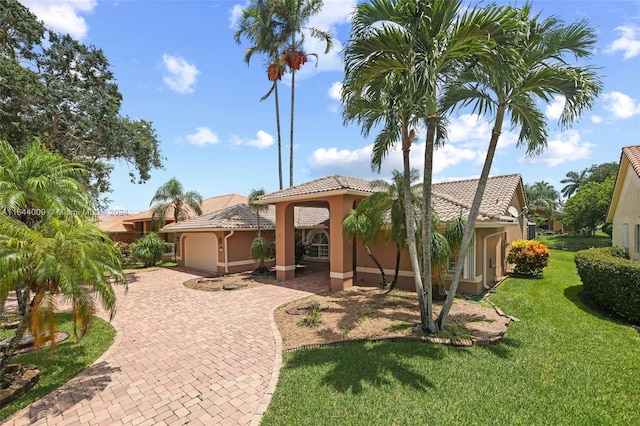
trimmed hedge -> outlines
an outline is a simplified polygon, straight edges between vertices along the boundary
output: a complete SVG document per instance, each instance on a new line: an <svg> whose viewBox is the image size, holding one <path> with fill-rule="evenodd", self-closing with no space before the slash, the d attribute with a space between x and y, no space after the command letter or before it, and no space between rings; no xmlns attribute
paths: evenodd
<svg viewBox="0 0 640 426"><path fill-rule="evenodd" d="M593 248L577 252L575 258L578 273L584 285L584 289L594 302L606 309L636 324L640 324L640 262L628 260L628 252L618 247L608 247L606 248Z"/></svg>

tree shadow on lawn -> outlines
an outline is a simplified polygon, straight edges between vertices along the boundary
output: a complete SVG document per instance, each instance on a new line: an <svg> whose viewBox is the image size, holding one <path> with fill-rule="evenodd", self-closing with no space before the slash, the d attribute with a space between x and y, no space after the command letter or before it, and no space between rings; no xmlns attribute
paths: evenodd
<svg viewBox="0 0 640 426"><path fill-rule="evenodd" d="M446 349L438 345L403 343L358 343L335 347L327 347L310 350L303 350L292 353L283 368L293 369L299 366L312 367L322 367L326 365L331 368L321 380L321 384L331 386L339 392L344 393L350 392L354 394L362 393L366 384L378 388L392 384L389 374L399 382L420 391L424 391L434 387L433 383L411 364L421 363L420 358L429 358L433 360L443 359Z"/></svg>

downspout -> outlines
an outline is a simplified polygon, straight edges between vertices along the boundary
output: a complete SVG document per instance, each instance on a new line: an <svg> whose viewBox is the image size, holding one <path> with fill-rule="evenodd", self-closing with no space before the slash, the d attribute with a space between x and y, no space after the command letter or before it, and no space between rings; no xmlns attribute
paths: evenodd
<svg viewBox="0 0 640 426"><path fill-rule="evenodd" d="M492 237L500 235L504 233L504 227L502 230L492 234L487 235L483 237L483 257L482 274L483 278L482 279L483 287L486 291L491 288L487 285L486 271L487 273L487 240Z"/></svg>
<svg viewBox="0 0 640 426"><path fill-rule="evenodd" d="M231 230L229 234L224 237L224 244L225 270L225 274L229 274L228 259L228 238L234 235L235 231Z"/></svg>

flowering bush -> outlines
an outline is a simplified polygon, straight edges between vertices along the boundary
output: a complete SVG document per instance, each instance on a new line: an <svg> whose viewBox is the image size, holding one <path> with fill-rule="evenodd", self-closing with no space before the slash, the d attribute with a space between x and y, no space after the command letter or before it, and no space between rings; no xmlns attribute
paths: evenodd
<svg viewBox="0 0 640 426"><path fill-rule="evenodd" d="M548 265L549 261L550 253L547 247L543 244L537 241L531 240L516 240L511 245L509 253L507 257L507 261L516 265L515 272L520 274L533 276L536 277L541 275L543 269Z"/></svg>

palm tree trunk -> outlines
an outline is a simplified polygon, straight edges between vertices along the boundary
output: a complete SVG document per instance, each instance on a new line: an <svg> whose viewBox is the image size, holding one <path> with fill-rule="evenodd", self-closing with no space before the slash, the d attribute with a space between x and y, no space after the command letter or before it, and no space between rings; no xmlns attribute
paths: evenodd
<svg viewBox="0 0 640 426"><path fill-rule="evenodd" d="M282 190L283 188L283 180L282 157L281 130L280 121L279 96L277 80L274 80L274 87L276 119L277 134L278 152L278 162L279 184L279 189Z"/></svg>
<svg viewBox="0 0 640 426"><path fill-rule="evenodd" d="M363 245L368 255L371 259L376 265L380 271L382 278L382 282L383 282L382 286L385 287L386 285L386 276L383 268L377 259L373 254L370 249L367 245L363 243Z"/></svg>
<svg viewBox="0 0 640 426"><path fill-rule="evenodd" d="M476 221L484 194L487 182L500 135L504 118L505 108L499 105L496 113L496 117L489 145L484 164L470 211L461 244L460 250L456 264L456 270L448 293L441 311L436 321L437 326L440 330L444 330L449 313L458 287L465 261L467 252L475 230Z"/></svg>
<svg viewBox="0 0 640 426"><path fill-rule="evenodd" d="M25 313L20 322L13 337L10 341L8 347L6 348L0 361L0 381L4 381L7 366L9 365L9 362L14 355L20 342L28 328L31 322L33 310L33 307L40 303L45 293L44 287L36 294L31 302L27 303L29 299L30 293L28 285L23 294L24 300L26 307Z"/></svg>
<svg viewBox="0 0 640 426"><path fill-rule="evenodd" d="M294 166L294 157L293 153L294 149L294 113L295 91L295 75L296 71L295 68L291 68L292 75L291 88L291 95L290 118L290 142L289 169L290 181L289 186L292 187L294 186L293 174ZM292 51L296 49L295 38L295 30L292 34L292 40L291 47Z"/></svg>
<svg viewBox="0 0 640 426"><path fill-rule="evenodd" d="M394 275L393 279L389 286L387 293L391 292L397 285L397 282L399 273L399 269L401 257L401 253L402 249L400 245L397 245L396 256L395 268Z"/></svg>
<svg viewBox="0 0 640 426"><path fill-rule="evenodd" d="M403 134L403 171L404 175L403 192L405 207L405 218L407 233L407 241L414 277L414 282L419 302L421 321L421 326L424 332L429 330L429 323L433 321L433 316L429 319L427 312L424 289L422 282L420 263L418 257L416 239L416 232L414 224L414 212L412 208L411 197L411 184L409 152L410 154L408 135Z"/></svg>
<svg viewBox="0 0 640 426"><path fill-rule="evenodd" d="M421 213L422 231L422 245L424 285L426 296L426 307L429 318L428 328L430 332L435 333L437 329L433 320L433 290L431 272L431 247L433 234L432 227L432 205L431 201L433 160L435 134L437 117L427 117L427 133L425 147L423 182L423 200Z"/></svg>

